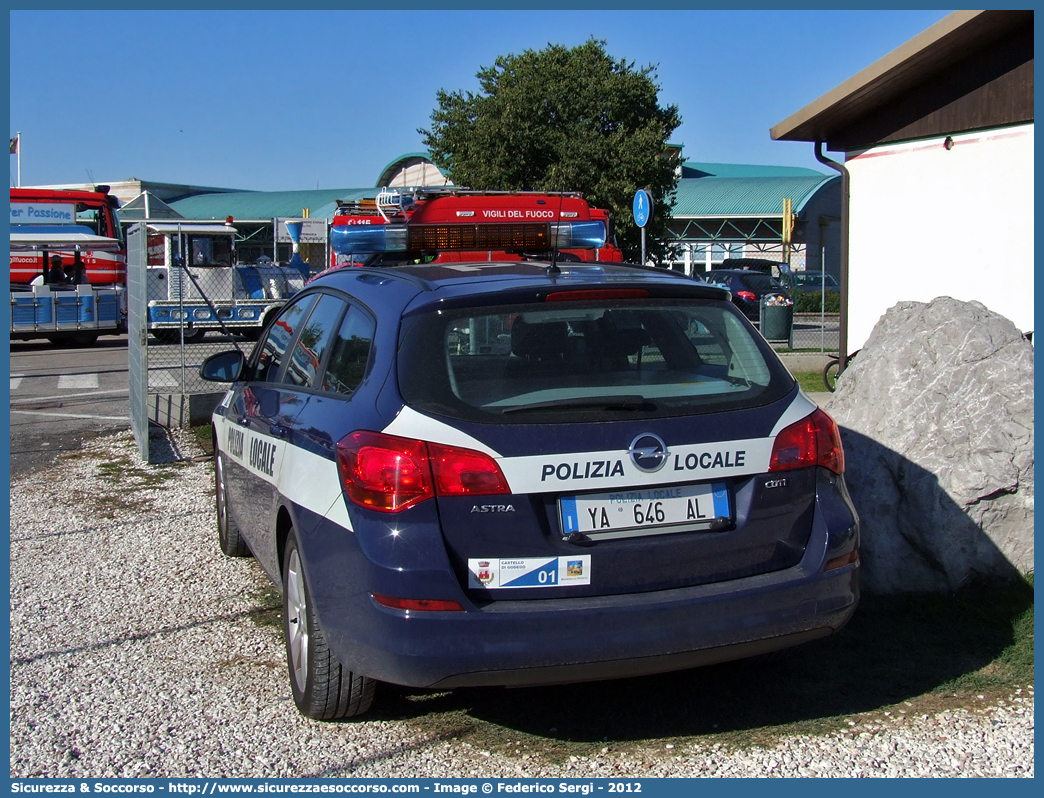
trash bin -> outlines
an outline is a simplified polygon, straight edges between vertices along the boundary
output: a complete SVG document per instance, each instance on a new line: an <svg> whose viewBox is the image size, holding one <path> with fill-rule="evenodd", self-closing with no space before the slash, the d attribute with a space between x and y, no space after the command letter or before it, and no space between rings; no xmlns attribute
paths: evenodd
<svg viewBox="0 0 1044 798"><path fill-rule="evenodd" d="M762 297L760 304L760 330L764 338L769 341L789 341L793 322L793 301L782 295L768 294Z"/></svg>

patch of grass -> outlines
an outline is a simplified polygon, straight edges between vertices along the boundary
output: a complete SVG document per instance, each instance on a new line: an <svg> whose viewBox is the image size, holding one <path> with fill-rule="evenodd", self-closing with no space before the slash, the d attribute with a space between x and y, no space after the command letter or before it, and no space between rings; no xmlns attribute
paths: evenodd
<svg viewBox="0 0 1044 798"><path fill-rule="evenodd" d="M984 668L961 674L940 687L937 691L957 691L961 693L1007 693L1011 685L1024 685L1034 682L1034 638L1033 573L1024 582L1005 592L976 590L962 595L962 600L968 603L964 615L974 617L974 623L980 634L985 634L998 614L1012 618L1010 624L997 626L993 631L996 645L1007 643L999 655ZM987 607L976 602L979 598L996 606Z"/></svg>
<svg viewBox="0 0 1044 798"><path fill-rule="evenodd" d="M203 451L208 456L213 456L214 452L213 439L213 424L210 422L200 425L191 427L190 430L193 437Z"/></svg>
<svg viewBox="0 0 1044 798"><path fill-rule="evenodd" d="M143 495L143 491L159 487L180 476L179 470L184 467L183 463L147 466L138 460L125 456L119 456L103 461L96 461L94 488L77 496L77 503L90 507L100 518L116 519L130 510L139 511L146 509L154 502L153 498ZM87 458L94 460L94 455L86 452L74 452L60 457L64 461Z"/></svg>
<svg viewBox="0 0 1044 798"><path fill-rule="evenodd" d="M282 597L279 591L267 576L261 573L255 583L254 588L250 593L250 597L257 605L250 615L252 622L260 627L274 628L281 636L282 632Z"/></svg>
<svg viewBox="0 0 1044 798"><path fill-rule="evenodd" d="M822 376L821 372L798 372L793 375L802 389L807 392L824 392L827 390L823 382Z"/></svg>
<svg viewBox="0 0 1044 798"><path fill-rule="evenodd" d="M605 682L512 690L480 688L438 692L381 686L375 716L407 719L426 736L508 754L539 755L543 761L564 761L570 756L595 756L607 747L616 751L671 742L677 746L722 744L727 749L773 744L784 735L828 735L875 723L902 723L906 718L957 708L977 709L1011 697L1017 689L1033 684L1033 579L1007 586L978 586L950 595L915 595L865 598L848 626L836 635L795 648L781 658L739 661L658 676Z"/></svg>

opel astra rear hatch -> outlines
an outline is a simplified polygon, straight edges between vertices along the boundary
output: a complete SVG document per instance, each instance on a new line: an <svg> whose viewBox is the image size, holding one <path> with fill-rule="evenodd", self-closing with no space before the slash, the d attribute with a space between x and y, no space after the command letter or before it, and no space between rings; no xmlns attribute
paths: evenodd
<svg viewBox="0 0 1044 798"><path fill-rule="evenodd" d="M830 432L813 421L779 436L778 432L814 411L769 346L732 306L724 292L697 286L660 288L646 281L643 287L583 287L445 298L435 295L403 317L396 374L406 410L444 421L460 432L462 446L434 450L435 473L456 474L449 489L435 490L443 536L462 587L474 602L629 594L725 581L785 569L798 563L810 536L816 494L816 464Z"/></svg>

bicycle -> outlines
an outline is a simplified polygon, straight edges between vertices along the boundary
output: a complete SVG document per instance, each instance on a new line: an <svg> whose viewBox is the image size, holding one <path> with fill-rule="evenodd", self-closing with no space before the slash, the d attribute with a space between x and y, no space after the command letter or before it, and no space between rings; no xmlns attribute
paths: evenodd
<svg viewBox="0 0 1044 798"><path fill-rule="evenodd" d="M839 368L840 364L840 358L833 358L824 367L822 373L823 382L827 390L832 393L836 388L836 382L843 370ZM861 350L857 350L848 356L845 366L847 367Z"/></svg>

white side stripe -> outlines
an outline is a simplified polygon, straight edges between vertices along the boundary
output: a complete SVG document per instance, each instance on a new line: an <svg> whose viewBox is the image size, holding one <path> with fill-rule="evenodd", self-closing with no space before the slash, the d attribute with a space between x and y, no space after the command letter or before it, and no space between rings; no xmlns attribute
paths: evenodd
<svg viewBox="0 0 1044 798"><path fill-rule="evenodd" d="M287 446L278 486L281 493L300 505L352 531L352 525L347 512L336 463L318 455L293 446Z"/></svg>
<svg viewBox="0 0 1044 798"><path fill-rule="evenodd" d="M572 491L612 490L702 481L767 472L773 444L772 438L724 441L704 444L668 446L669 455L657 472L645 472L636 467L626 450L539 455L497 459L513 493L538 493Z"/></svg>
<svg viewBox="0 0 1044 798"><path fill-rule="evenodd" d="M463 447L486 453L495 458L502 470L513 494L557 492L564 490L599 490L689 482L760 473L767 471L775 435L782 427L778 425L771 437L717 442L708 444L668 446L670 455L658 472L644 472L635 466L625 449L604 451L505 457L482 442L451 426L422 414L405 406L383 433ZM817 406L800 394L784 414L788 424L812 412Z"/></svg>
<svg viewBox="0 0 1044 798"><path fill-rule="evenodd" d="M501 455L484 443L449 425L420 413L405 405L395 418L383 431L387 434L417 439L452 446L462 447L485 453L497 459Z"/></svg>
<svg viewBox="0 0 1044 798"><path fill-rule="evenodd" d="M806 417L818 409L818 405L809 398L804 392L799 390L799 392L792 403L781 416L774 427L770 435L773 440L786 427Z"/></svg>
<svg viewBox="0 0 1044 798"><path fill-rule="evenodd" d="M319 455L304 450L276 437L260 434L235 424L223 416L215 416L220 450L256 477L276 486L280 493L298 505L329 519L351 531L352 527L346 508L336 463Z"/></svg>

